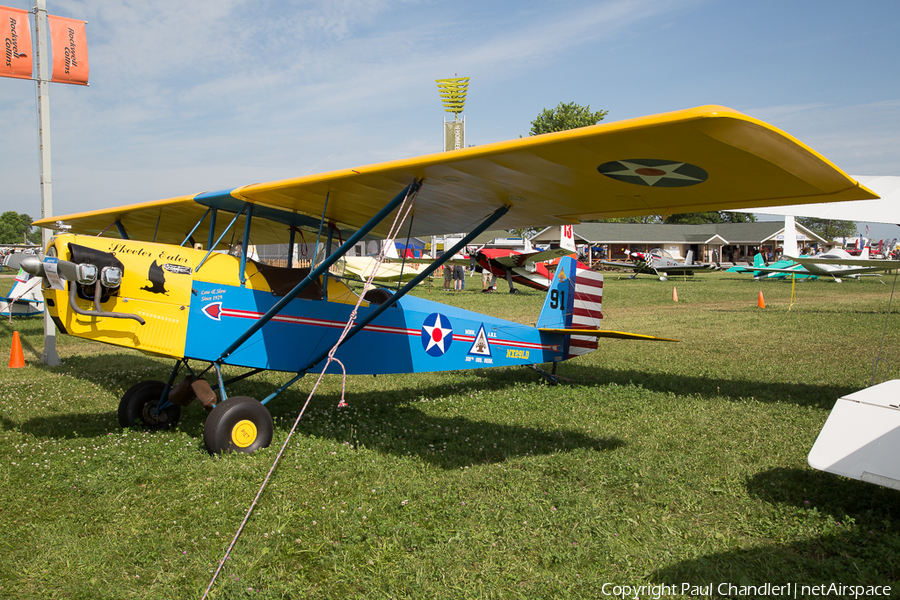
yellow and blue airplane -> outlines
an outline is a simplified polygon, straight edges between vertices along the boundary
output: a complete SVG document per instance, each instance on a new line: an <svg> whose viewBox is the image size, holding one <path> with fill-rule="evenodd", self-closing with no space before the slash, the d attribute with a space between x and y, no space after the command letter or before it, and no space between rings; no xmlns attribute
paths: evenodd
<svg viewBox="0 0 900 600"><path fill-rule="evenodd" d="M181 408L196 397L210 410L203 435L209 452L250 452L270 444L274 426L265 405L306 374L321 371L360 297L327 270L361 240L389 238L396 213L413 199L408 235L417 237L454 231L471 232L443 255L449 259L484 230L571 224L583 219L686 212L871 198L877 197L806 145L765 123L719 105L698 108L315 175L45 219L35 225L67 229L51 238L43 259L30 259L22 268L42 277L47 310L62 333L135 349L176 361L168 380L138 382L123 395L117 410L121 426L167 427L178 420ZM410 290L442 264L440 257L404 286L390 293L382 290L362 298L356 322L334 354L351 374L385 374L557 363L597 349L598 337L660 339L599 329L603 277L564 258L559 264L535 328L407 295ZM288 243L289 257L298 231L311 231L343 243L311 269L275 267L250 260L246 250L253 245ZM248 369L237 380L268 369L291 374L285 383L262 400L227 395L221 366L234 365ZM234 255L220 251L228 247L242 249Z"/></svg>

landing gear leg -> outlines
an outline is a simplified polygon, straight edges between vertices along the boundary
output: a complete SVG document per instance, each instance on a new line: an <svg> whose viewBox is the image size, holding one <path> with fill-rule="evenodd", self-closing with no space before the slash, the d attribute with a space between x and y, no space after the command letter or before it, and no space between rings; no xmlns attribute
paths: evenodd
<svg viewBox="0 0 900 600"><path fill-rule="evenodd" d="M552 385L558 385L559 381L558 377L556 375L556 369L557 363L554 362L552 368L552 372L550 373L547 372L533 364L528 366L537 372L541 375Z"/></svg>
<svg viewBox="0 0 900 600"><path fill-rule="evenodd" d="M515 294L519 293L519 290L515 288L512 278L511 272L508 269L506 273L506 277L509 287L509 294Z"/></svg>

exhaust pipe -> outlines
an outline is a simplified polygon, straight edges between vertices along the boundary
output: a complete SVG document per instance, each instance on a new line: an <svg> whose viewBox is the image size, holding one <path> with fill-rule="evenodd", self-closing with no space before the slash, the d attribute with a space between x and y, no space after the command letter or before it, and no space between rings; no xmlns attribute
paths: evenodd
<svg viewBox="0 0 900 600"><path fill-rule="evenodd" d="M101 310L100 301L104 285L109 289L118 289L121 280L122 272L118 267L105 267L100 271L99 278L97 266L89 263L75 263L63 260L57 260L56 264L57 272L61 277L69 282L69 305L73 312L82 316L133 319L144 325L146 321L138 315ZM86 286L94 285L94 310L85 310L76 305L76 287L73 282ZM21 260L20 267L31 275L42 277L46 284L49 280L46 274L44 262L34 255Z"/></svg>

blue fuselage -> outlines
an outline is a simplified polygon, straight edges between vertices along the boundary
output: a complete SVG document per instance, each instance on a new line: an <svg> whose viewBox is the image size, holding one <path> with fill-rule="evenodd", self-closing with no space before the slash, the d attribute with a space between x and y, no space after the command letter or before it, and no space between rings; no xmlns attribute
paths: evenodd
<svg viewBox="0 0 900 600"><path fill-rule="evenodd" d="M344 364L348 374L378 374L439 371L542 363L563 360L565 336L415 297L405 296L342 346L334 356ZM353 305L321 300L296 299L229 356L225 362L239 366L290 372L321 370L324 360L315 365L309 363L337 342L350 316ZM195 280L189 315L184 357L215 362L230 345L280 299L271 293L227 285L203 283ZM359 318L364 318L375 306L359 308Z"/></svg>

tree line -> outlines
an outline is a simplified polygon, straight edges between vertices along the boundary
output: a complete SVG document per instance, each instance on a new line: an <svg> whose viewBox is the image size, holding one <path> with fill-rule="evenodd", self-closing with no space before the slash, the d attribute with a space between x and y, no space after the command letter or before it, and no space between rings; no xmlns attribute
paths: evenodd
<svg viewBox="0 0 900 600"><path fill-rule="evenodd" d="M0 244L6 244L41 243L41 237L40 232L37 227L32 226L33 220L29 215L12 211L6 211L0 217Z"/></svg>

